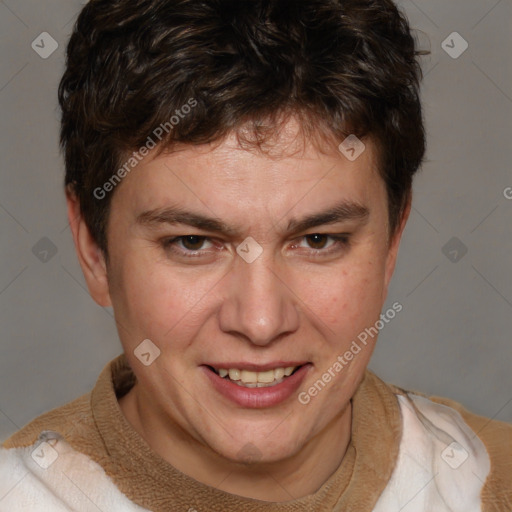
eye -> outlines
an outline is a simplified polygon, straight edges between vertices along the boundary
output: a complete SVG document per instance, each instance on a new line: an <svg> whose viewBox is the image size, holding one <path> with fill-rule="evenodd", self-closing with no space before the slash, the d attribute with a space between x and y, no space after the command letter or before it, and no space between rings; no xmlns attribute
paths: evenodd
<svg viewBox="0 0 512 512"><path fill-rule="evenodd" d="M186 235L188 236L181 237L180 241L183 247L189 250L193 251L202 249L205 242L207 238L203 236L191 235Z"/></svg>
<svg viewBox="0 0 512 512"><path fill-rule="evenodd" d="M321 250L329 248L338 244L348 244L348 235L328 235L324 233L313 233L310 235L306 235L302 237L302 240L305 241L310 249ZM300 246L304 248L304 245Z"/></svg>
<svg viewBox="0 0 512 512"><path fill-rule="evenodd" d="M323 249L326 247L328 240L330 237L328 235L322 234L313 234L309 235L306 235L304 238L312 249Z"/></svg>
<svg viewBox="0 0 512 512"><path fill-rule="evenodd" d="M312 234L304 235L296 246L297 248L313 249L313 253L324 254L329 254L332 252L340 251L346 248L349 244L349 234L334 235L319 233L314 233Z"/></svg>
<svg viewBox="0 0 512 512"><path fill-rule="evenodd" d="M177 252L186 254L188 252L192 253L213 247L212 241L209 241L208 237L196 235L185 235L165 240L164 239L163 244L165 248ZM209 242L209 246L205 247L205 243Z"/></svg>

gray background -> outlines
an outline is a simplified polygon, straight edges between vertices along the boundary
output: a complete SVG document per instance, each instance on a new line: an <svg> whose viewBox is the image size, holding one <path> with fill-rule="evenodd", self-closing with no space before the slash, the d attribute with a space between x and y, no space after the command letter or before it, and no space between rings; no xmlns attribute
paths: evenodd
<svg viewBox="0 0 512 512"><path fill-rule="evenodd" d="M402 0L402 4L423 46L430 44L432 55L423 59L425 76L423 94L429 145L426 164L415 182L414 208L404 238L388 302L402 302L404 310L382 330L371 367L386 380L408 388L453 398L479 414L512 422L512 346L509 333L512 310L511 233L512 203L503 192L512 185L512 131L511 0ZM35 417L90 390L103 366L121 351L111 311L97 306L89 296L75 255L67 222L62 184L63 164L58 148L58 118L56 92L63 66L65 45L82 2L65 0L0 0L1 57L0 72L0 109L2 116L0 192L0 327L0 441ZM49 32L60 46L48 59L42 59L30 46L42 32ZM456 30L470 46L459 58L453 59L442 49L442 42ZM458 41L448 38L447 44L460 49Z"/></svg>

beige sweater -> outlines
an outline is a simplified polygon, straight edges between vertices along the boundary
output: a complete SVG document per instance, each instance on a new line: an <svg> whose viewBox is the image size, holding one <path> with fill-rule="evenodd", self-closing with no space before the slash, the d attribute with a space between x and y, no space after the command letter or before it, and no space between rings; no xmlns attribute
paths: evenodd
<svg viewBox="0 0 512 512"><path fill-rule="evenodd" d="M362 512L399 510L403 512L459 510L452 502L460 503L463 511L512 512L512 426L474 415L449 400L408 395L405 391L386 384L368 370L353 400L352 438L345 456L337 471L312 495L283 503L272 503L240 497L203 484L180 472L154 452L129 424L120 410L117 399L124 395L136 381L123 353L105 367L92 391L63 406L41 415L5 441L0 450L0 512L43 511L123 511L244 512L353 511ZM446 464L457 457L457 445L467 448L468 460L458 469ZM455 439L457 444L449 445L449 439Z"/></svg>

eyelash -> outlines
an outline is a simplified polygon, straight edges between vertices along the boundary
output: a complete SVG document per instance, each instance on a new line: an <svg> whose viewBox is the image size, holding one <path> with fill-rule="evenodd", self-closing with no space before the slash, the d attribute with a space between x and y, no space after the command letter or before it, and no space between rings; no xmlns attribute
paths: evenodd
<svg viewBox="0 0 512 512"><path fill-rule="evenodd" d="M323 236L334 241L327 249L309 249L313 256L327 256L337 252L340 252L348 248L350 244L350 238L349 234L339 234L339 235L323 233L311 233L300 237L300 240L305 240L309 237L316 236ZM188 237L196 237L204 242L210 240L210 237L199 235L184 235L168 239L164 239L161 243L164 249L173 252L186 258L195 258L203 256L204 254L203 250L185 250L175 248L179 242Z"/></svg>

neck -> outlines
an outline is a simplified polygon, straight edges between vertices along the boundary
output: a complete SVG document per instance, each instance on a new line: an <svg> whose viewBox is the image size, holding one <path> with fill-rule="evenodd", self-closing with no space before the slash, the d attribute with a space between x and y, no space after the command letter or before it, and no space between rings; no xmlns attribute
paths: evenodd
<svg viewBox="0 0 512 512"><path fill-rule="evenodd" d="M130 424L157 454L178 470L200 482L223 491L240 496L264 501L281 502L293 500L315 493L329 478L341 464L350 442L352 413L351 401L325 428L309 441L298 453L284 460L268 463L240 464L226 459L201 443L167 418L162 417L145 406L148 402L139 398L137 384L129 392L119 400L120 409Z"/></svg>

